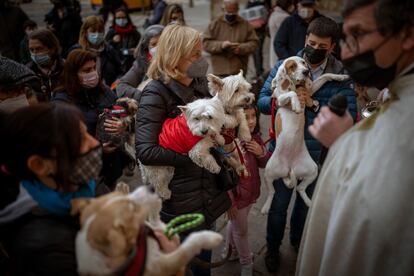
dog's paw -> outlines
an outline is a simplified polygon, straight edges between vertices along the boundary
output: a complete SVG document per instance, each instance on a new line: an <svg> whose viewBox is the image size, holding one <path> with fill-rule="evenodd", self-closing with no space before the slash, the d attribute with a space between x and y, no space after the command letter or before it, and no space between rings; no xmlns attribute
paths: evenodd
<svg viewBox="0 0 414 276"><path fill-rule="evenodd" d="M130 192L130 188L129 185L123 182L119 182L116 184L115 191L116 191L120 192L124 194L128 194Z"/></svg>
<svg viewBox="0 0 414 276"><path fill-rule="evenodd" d="M332 80L339 81L344 81L350 78L350 76L348 75L343 74L341 75L334 75L332 76Z"/></svg>
<svg viewBox="0 0 414 276"><path fill-rule="evenodd" d="M222 243L223 239L222 235L213 231L203 230L204 231L199 231L194 233L190 235L188 239L191 237L191 240L196 241L202 249L209 249L209 250L213 249L217 247Z"/></svg>
<svg viewBox="0 0 414 276"><path fill-rule="evenodd" d="M291 100L291 105L292 111L294 111L296 113L301 113L302 110L300 102L298 98L296 97L292 97Z"/></svg>
<svg viewBox="0 0 414 276"><path fill-rule="evenodd" d="M215 138L216 143L221 146L225 145L225 140L223 136L219 134L220 135L216 135Z"/></svg>
<svg viewBox="0 0 414 276"><path fill-rule="evenodd" d="M207 164L206 163L204 167L209 171L214 174L218 174L220 172L221 168L215 161L213 162L211 162Z"/></svg>

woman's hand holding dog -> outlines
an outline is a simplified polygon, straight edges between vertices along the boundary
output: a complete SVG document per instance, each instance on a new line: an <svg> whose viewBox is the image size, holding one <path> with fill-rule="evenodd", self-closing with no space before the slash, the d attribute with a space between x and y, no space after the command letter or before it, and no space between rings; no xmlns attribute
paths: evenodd
<svg viewBox="0 0 414 276"><path fill-rule="evenodd" d="M257 156L261 156L264 155L265 152L263 147L254 140L249 141L245 142L245 147L247 151L252 153Z"/></svg>
<svg viewBox="0 0 414 276"><path fill-rule="evenodd" d="M232 220L236 219L236 218L238 211L238 210L236 206L232 206L229 210L226 211L227 218L230 220Z"/></svg>
<svg viewBox="0 0 414 276"><path fill-rule="evenodd" d="M106 132L120 134L125 131L127 127L120 119L114 117L104 121L105 130Z"/></svg>

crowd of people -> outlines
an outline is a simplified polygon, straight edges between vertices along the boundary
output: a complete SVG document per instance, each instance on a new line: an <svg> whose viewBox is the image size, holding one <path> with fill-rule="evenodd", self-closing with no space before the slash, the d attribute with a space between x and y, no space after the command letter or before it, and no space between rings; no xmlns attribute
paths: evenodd
<svg viewBox="0 0 414 276"><path fill-rule="evenodd" d="M79 218L70 215L70 200L82 197L98 197L114 190L117 182L127 171L139 165L175 167L169 187L172 197L163 201L160 216L165 223L183 214L202 213L205 219L201 225L179 235L182 242L193 230L216 230L216 220L225 214L228 219L225 248L232 253L229 260L239 260L242 276L254 275L254 258L249 243L249 212L260 196L260 168L264 168L278 141L272 136L268 146L262 139L259 123L260 114L273 115L280 108L293 109L290 105L272 102L273 82L285 59L294 56L303 58L312 81L325 74L348 74L350 78L343 81L329 81L312 95L313 105L305 108L304 136L307 149L319 168L319 177L305 190L312 202L310 209L297 193L288 230L290 243L298 255L296 275L412 275L414 271L413 220L409 213L414 210L413 195L414 131L411 119L414 102L414 2L410 0L345 0L343 11L343 26L323 14L314 0L247 1L246 9L262 7L269 15L254 23L240 16L238 0L223 0L223 14L212 21L202 33L187 25L183 8L178 4L168 4L162 0L152 0L154 12L145 22L145 26L135 26L124 3L120 1L106 1L100 14L81 18L79 1L73 0L56 0L45 18L46 28L41 28L20 9L5 1L0 2L0 235L0 272L10 275L77 275L75 237L80 228ZM181 114L183 106L197 99L211 97L207 76L211 63L211 72L221 78L247 71L249 56L254 58L255 78L265 76L265 81L253 104L244 106L244 112L252 139L241 143L241 153L250 177L238 177L220 162L220 150L211 150L223 168L218 176L199 166L187 156L159 146L159 136L164 122ZM265 264L268 271L274 274L281 267L280 248L286 228L288 207L295 190L286 187L282 179L272 182L276 192L267 217ZM135 158L128 155L122 146L98 141L99 115L113 107L123 97L135 99L139 105L132 127L116 116L104 120L104 132L116 135L135 133ZM370 117L361 120L360 93L371 86L382 91L376 100L378 108ZM347 112L340 116L328 103L338 93L347 99ZM211 275L211 269L191 263L185 275ZM264 71L263 49L266 35L270 37L269 73ZM179 246L157 232L160 248L170 251ZM197 257L205 263L211 263L212 250L203 250ZM105 30L108 13L113 13L113 23ZM307 100L305 95L299 95L299 101L304 104ZM142 183L135 173L132 181ZM233 182L224 186L223 181Z"/></svg>

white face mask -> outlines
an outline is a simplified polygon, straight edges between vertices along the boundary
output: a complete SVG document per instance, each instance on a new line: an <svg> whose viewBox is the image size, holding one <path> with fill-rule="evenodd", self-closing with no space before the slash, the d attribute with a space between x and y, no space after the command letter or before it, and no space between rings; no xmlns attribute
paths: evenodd
<svg viewBox="0 0 414 276"><path fill-rule="evenodd" d="M11 113L20 108L28 106L29 104L25 95L26 94L23 94L16 97L10 98L8 98L0 102L0 111L4 112L5 113Z"/></svg>
<svg viewBox="0 0 414 276"><path fill-rule="evenodd" d="M313 10L312 8L304 7L300 7L298 10L298 15L303 19L308 19L312 17L313 15Z"/></svg>
<svg viewBox="0 0 414 276"><path fill-rule="evenodd" d="M157 47L152 47L154 48L150 48L149 51L152 57L152 59L154 59L157 51Z"/></svg>

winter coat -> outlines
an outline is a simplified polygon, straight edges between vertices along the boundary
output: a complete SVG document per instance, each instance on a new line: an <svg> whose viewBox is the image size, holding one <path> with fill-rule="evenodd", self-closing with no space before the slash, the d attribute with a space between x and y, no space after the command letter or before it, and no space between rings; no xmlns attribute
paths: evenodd
<svg viewBox="0 0 414 276"><path fill-rule="evenodd" d="M163 124L167 118L174 118L182 113L177 106L186 104L197 98L211 97L208 90L206 77L198 79L194 79L192 83L189 87L184 86L173 79L167 85L158 80L153 80L147 84L142 93L136 120L136 155L142 164L154 166L171 166L175 167L174 176L168 187L172 193L170 199L164 201L162 206L161 217L166 223L178 215L198 212L204 214L206 221L200 228L206 229L222 214L232 205L226 192L218 189L215 175L200 167L193 163L189 157L164 148L160 146L158 138Z"/></svg>
<svg viewBox="0 0 414 276"><path fill-rule="evenodd" d="M131 32L127 33L122 36L122 34L116 32L115 28L111 26L106 35L105 40L113 46L116 50L136 48L140 40L141 35L140 34L136 28L134 27ZM122 38L120 43L115 43L112 41L113 37L118 34L120 34Z"/></svg>
<svg viewBox="0 0 414 276"><path fill-rule="evenodd" d="M104 108L108 108L112 106L115 102L117 98L115 94L110 90L110 88L104 85L103 92L99 87L92 89L84 90L79 92L79 98L75 99L72 95L68 95L66 91L60 91L56 93L55 97L52 98L52 101L59 101L68 103L72 103L80 109L84 116L88 130L91 135L95 136L97 123L98 119L98 115L102 112Z"/></svg>
<svg viewBox="0 0 414 276"><path fill-rule="evenodd" d="M264 155L258 157L252 153L245 150L243 154L244 161L248 171L250 175L248 178L240 178L238 185L234 189L229 192L229 196L231 197L232 205L239 209L244 208L256 202L260 195L260 188L261 182L259 172L259 168L264 168L271 154L266 148L259 134L252 135L252 139L259 143L265 151Z"/></svg>
<svg viewBox="0 0 414 276"><path fill-rule="evenodd" d="M99 73L102 77L106 85L111 86L114 81L123 74L122 66L120 57L118 52L109 44L105 43L105 45L102 51L98 53L92 50L90 51L98 55L98 60L97 64L100 64ZM75 44L69 51L69 52L73 50L83 48L79 44ZM87 48L83 50L88 50Z"/></svg>
<svg viewBox="0 0 414 276"><path fill-rule="evenodd" d="M61 101L75 104L83 113L89 133L93 136L95 136L99 113L102 113L103 109L111 107L115 102L117 98L115 94L111 91L109 87L104 86L104 92L100 93L96 88L88 91L82 90L80 98L76 100L65 92L66 91L56 93L56 96L51 100L56 101ZM111 153L103 154L103 167L100 174L104 177L104 182L109 188L113 189L116 181L122 174L123 169L130 161L128 157L124 154L122 150L118 149Z"/></svg>
<svg viewBox="0 0 414 276"><path fill-rule="evenodd" d="M23 12L23 10L17 7L3 7L6 1L2 0L0 4L0 55L14 60L19 62L19 49L20 43L23 38L25 34L23 28L23 23L28 20L28 16Z"/></svg>
<svg viewBox="0 0 414 276"><path fill-rule="evenodd" d="M273 43L275 39L277 33L282 23L289 15L290 14L278 6L276 6L270 16L270 17L268 21L268 25L270 36L270 41ZM275 48L271 45L269 48L270 64L270 68L272 68L276 63L278 59L278 56L276 55Z"/></svg>
<svg viewBox="0 0 414 276"><path fill-rule="evenodd" d="M150 26L152 25L159 24L162 18L164 12L167 5L165 1L163 0L159 0L157 4L154 7L153 11L153 15L145 21L144 27L145 29Z"/></svg>
<svg viewBox="0 0 414 276"><path fill-rule="evenodd" d="M80 29L82 25L82 19L79 14L73 9L65 7L64 10L64 17L60 18L58 11L58 9L54 7L50 12L45 15L45 22L53 27L54 31L53 32L58 39L62 48L62 57L65 58L70 51L71 47L78 42L79 38Z"/></svg>
<svg viewBox="0 0 414 276"><path fill-rule="evenodd" d="M204 50L211 54L211 60L213 73L217 75L225 75L238 74L241 68L246 74L247 70L248 60L249 55L253 53L258 45L258 37L257 37L253 27L245 20L239 16L233 24L228 24L223 15L210 23L203 35L203 44ZM240 54L236 55L231 50L222 48L222 43L227 40L234 43L240 43Z"/></svg>
<svg viewBox="0 0 414 276"><path fill-rule="evenodd" d="M132 67L129 70L124 76L122 76L116 88L117 95L119 98L124 97L135 98L133 99L138 100L141 93L137 88L139 84L143 81L146 75L147 70L149 66L149 61L144 57L138 57L133 63Z"/></svg>
<svg viewBox="0 0 414 276"><path fill-rule="evenodd" d="M299 16L296 11L293 15L291 15L284 20L280 26L280 27L273 42L273 46L276 53L279 59L285 59L295 55L304 48L306 38L306 34L309 24ZM322 16L316 10L313 19L317 18Z"/></svg>
<svg viewBox="0 0 414 276"><path fill-rule="evenodd" d="M330 98L337 94L341 94L347 97L348 109L355 120L357 111L356 96L354 89L354 84L352 80L347 80L342 82L332 81L326 83L317 91L313 94L312 98L318 101L321 107L327 104ZM318 113L309 108L305 108L305 131L304 135L307 148L314 161L318 162L320 157L320 153L322 146L308 131L308 126L310 126ZM271 83L276 74L279 67L283 62L281 59L272 69L259 95L258 104L259 111L265 114L271 114L271 96L272 94ZM345 72L341 62L339 61L331 55L329 55L327 63L324 73L344 74ZM273 151L274 147L274 140L270 145L270 150ZM297 55L302 57L302 51Z"/></svg>
<svg viewBox="0 0 414 276"><path fill-rule="evenodd" d="M31 61L25 66L29 67L39 78L39 81L33 88L36 92L37 97L39 101L49 101L54 95L54 90L60 85L61 77L63 70L64 64L64 60L60 58L52 68L51 72L48 74L44 74L37 64Z"/></svg>

